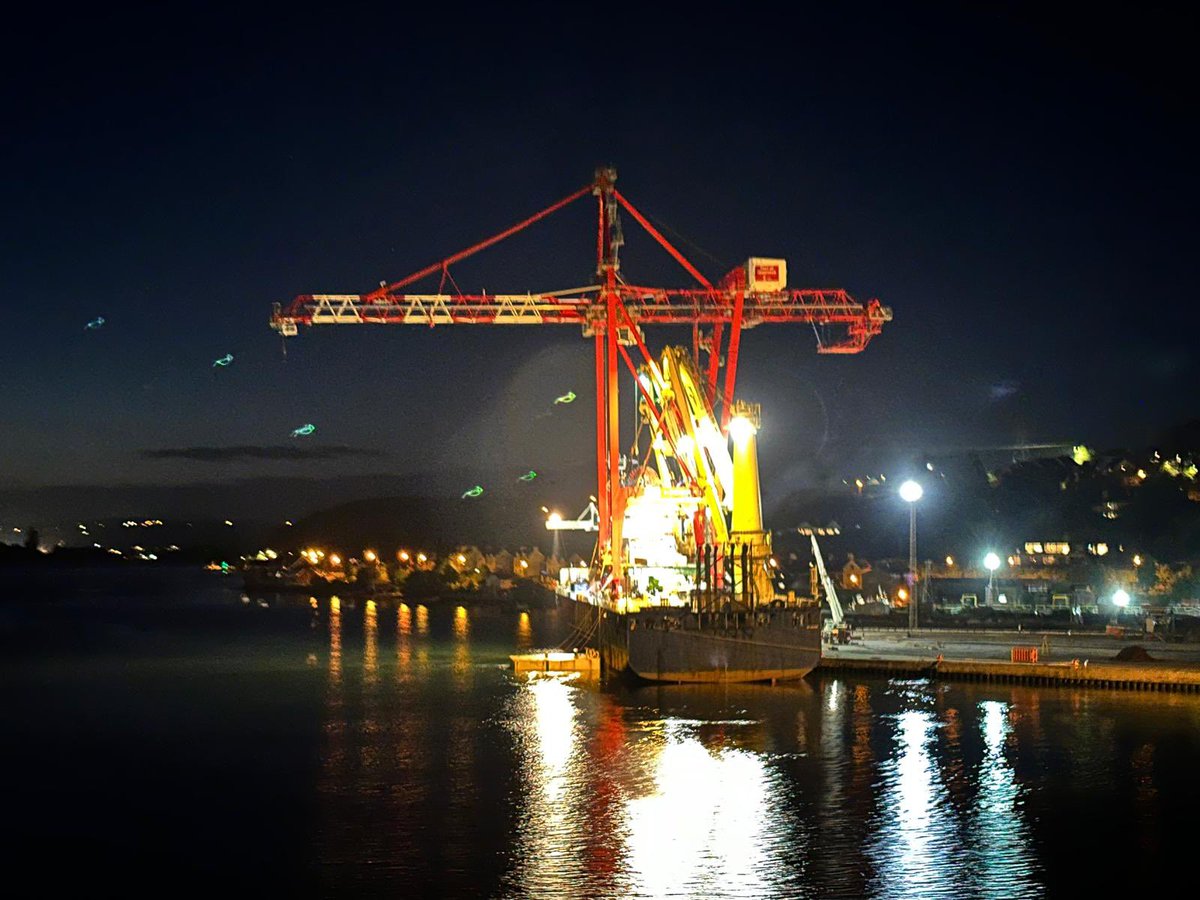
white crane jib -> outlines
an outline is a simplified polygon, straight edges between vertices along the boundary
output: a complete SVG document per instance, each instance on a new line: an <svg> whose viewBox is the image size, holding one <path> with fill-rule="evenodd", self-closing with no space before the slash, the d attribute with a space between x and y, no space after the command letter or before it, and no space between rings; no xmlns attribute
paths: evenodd
<svg viewBox="0 0 1200 900"><path fill-rule="evenodd" d="M844 621L844 613L833 582L828 573L815 534L810 534L813 553L814 558L831 613L833 627L841 626Z"/></svg>

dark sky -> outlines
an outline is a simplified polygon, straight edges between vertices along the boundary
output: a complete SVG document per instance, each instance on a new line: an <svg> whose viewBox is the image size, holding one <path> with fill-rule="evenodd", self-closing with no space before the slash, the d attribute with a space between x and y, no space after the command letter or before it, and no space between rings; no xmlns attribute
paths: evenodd
<svg viewBox="0 0 1200 900"><path fill-rule="evenodd" d="M54 485L180 484L271 476L432 475L431 491L538 468L566 506L587 495L591 448L590 349L574 328L310 329L289 342L287 359L267 322L270 304L306 292L361 292L449 255L584 185L597 164L615 164L623 193L654 217L712 279L751 255L786 257L791 287L840 287L894 307L895 320L861 357L818 357L804 327L761 327L743 341L741 394L764 405L763 455L767 494L890 460L896 449L1042 442L1135 443L1195 413L1196 101L1186 19L1151 5L1089 6L1046 20L1036 5L821 5L758 13L747 7L699 18L597 7L593 15L449 6L421 18L402 4L376 10L267 13L184 4L16 21L5 39L0 85L3 114L0 268L3 285L0 513L8 490L28 516L38 488ZM453 270L463 289L514 292L580 286L592 278L594 209L586 203ZM686 275L627 222L622 271L634 282L686 286ZM293 459L291 429L314 422L313 458ZM570 389L581 399L546 416L554 397ZM235 363L214 371L211 361L229 352Z"/></svg>

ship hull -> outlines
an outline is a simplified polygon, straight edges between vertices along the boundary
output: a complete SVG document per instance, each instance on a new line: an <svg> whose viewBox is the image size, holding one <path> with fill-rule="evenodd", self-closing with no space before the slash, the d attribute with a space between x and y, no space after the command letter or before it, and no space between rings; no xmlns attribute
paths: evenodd
<svg viewBox="0 0 1200 900"><path fill-rule="evenodd" d="M580 615L600 618L593 632L605 673L612 675L622 674L653 682L684 683L725 683L794 680L802 678L818 666L821 656L820 628L811 612L786 607L740 616L700 616L654 610L623 614L580 603Z"/></svg>

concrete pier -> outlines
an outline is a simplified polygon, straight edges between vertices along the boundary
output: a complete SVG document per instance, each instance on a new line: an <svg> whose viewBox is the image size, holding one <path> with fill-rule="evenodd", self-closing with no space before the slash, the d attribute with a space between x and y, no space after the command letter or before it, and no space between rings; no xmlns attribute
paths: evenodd
<svg viewBox="0 0 1200 900"><path fill-rule="evenodd" d="M904 678L930 677L950 680L1072 686L1163 692L1200 692L1200 646L1112 638L1094 634L991 632L982 633L925 631L912 634L860 633L852 643L825 648L817 674L859 673ZM1119 661L1114 658L1124 646L1141 646L1152 658L1144 661ZM1010 662L1013 648L1039 648L1038 662Z"/></svg>

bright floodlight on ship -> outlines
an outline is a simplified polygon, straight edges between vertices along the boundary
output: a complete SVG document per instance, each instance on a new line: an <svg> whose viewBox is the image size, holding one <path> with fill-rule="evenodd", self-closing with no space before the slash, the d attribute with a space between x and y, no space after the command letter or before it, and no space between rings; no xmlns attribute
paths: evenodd
<svg viewBox="0 0 1200 900"><path fill-rule="evenodd" d="M729 432L736 443L740 444L744 443L751 437L755 435L757 429L748 417L739 415L732 418L729 423Z"/></svg>
<svg viewBox="0 0 1200 900"><path fill-rule="evenodd" d="M1123 589L1118 589L1113 594L1112 599L1114 605L1120 608L1127 608L1130 602L1130 595Z"/></svg>
<svg viewBox="0 0 1200 900"><path fill-rule="evenodd" d="M685 434L681 436L677 443L677 452L679 456L688 457L692 457L695 450L695 443L693 439L690 435Z"/></svg>
<svg viewBox="0 0 1200 900"><path fill-rule="evenodd" d="M564 519L561 514L557 512L553 512L549 515L547 520L549 524L554 525L560 524Z"/></svg>
<svg viewBox="0 0 1200 900"><path fill-rule="evenodd" d="M914 503L920 500L923 495L923 487L917 482L910 479L901 484L899 491L900 498L909 503Z"/></svg>

